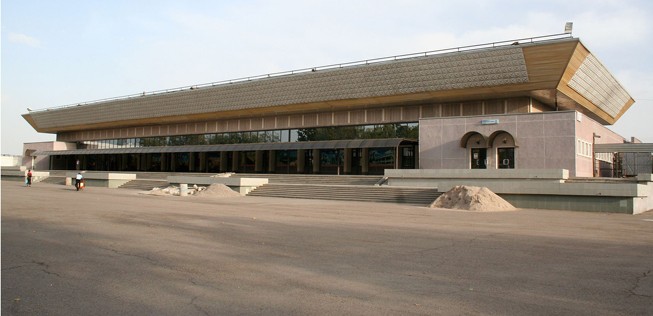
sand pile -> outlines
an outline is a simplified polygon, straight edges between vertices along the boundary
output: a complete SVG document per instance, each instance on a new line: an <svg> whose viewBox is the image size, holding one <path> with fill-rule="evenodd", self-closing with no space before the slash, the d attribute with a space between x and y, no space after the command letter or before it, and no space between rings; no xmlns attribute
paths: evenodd
<svg viewBox="0 0 653 316"><path fill-rule="evenodd" d="M205 197L227 197L242 196L238 193L227 186L223 184L214 183L212 184L204 190L200 191L195 195Z"/></svg>
<svg viewBox="0 0 653 316"><path fill-rule="evenodd" d="M154 188L149 191L141 192L142 194L155 195L163 196L166 195L175 195L179 196L180 195L180 191L178 187L172 186L168 186L170 187L162 188Z"/></svg>
<svg viewBox="0 0 653 316"><path fill-rule="evenodd" d="M497 195L486 187L465 186L456 186L436 199L430 206L432 208L442 208L457 209L475 211L503 211L516 210L513 206L502 198Z"/></svg>
<svg viewBox="0 0 653 316"><path fill-rule="evenodd" d="M208 187L194 185L188 187L188 196L218 197L229 197L240 196L239 193L231 189L227 186L223 184L212 184ZM154 188L149 191L142 192L142 194L162 196L169 195L180 196L180 188L176 186L169 186L165 188Z"/></svg>
<svg viewBox="0 0 653 316"><path fill-rule="evenodd" d="M211 177L230 177L235 173L233 172L227 172L223 173L219 173L214 175L211 175Z"/></svg>
<svg viewBox="0 0 653 316"><path fill-rule="evenodd" d="M142 194L155 195L162 196L167 195L180 196L180 188L176 186L169 186L164 188L154 188L149 191L142 192ZM206 187L194 185L188 187L188 195L194 195L207 189Z"/></svg>

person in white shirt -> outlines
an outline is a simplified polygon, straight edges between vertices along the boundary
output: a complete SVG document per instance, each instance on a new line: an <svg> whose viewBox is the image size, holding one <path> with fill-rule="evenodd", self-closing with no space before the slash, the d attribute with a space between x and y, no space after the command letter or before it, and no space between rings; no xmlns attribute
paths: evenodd
<svg viewBox="0 0 653 316"><path fill-rule="evenodd" d="M75 182L76 190L79 191L80 189L81 184L83 177L81 173L78 173L76 176Z"/></svg>

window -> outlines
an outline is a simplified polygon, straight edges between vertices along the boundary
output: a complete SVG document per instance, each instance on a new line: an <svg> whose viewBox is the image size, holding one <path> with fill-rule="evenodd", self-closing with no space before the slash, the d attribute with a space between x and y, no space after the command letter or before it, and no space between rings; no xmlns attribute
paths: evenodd
<svg viewBox="0 0 653 316"><path fill-rule="evenodd" d="M509 148L497 148L497 159L498 169L513 169L515 168L514 159L515 150L514 146Z"/></svg>
<svg viewBox="0 0 653 316"><path fill-rule="evenodd" d="M470 149L471 157L471 169L486 169L487 167L486 162L487 164L487 149L485 148L472 148Z"/></svg>

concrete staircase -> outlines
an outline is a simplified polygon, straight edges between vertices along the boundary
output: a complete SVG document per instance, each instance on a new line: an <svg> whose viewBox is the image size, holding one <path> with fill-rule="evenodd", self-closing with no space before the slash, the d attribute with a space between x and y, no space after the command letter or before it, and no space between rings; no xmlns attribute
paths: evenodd
<svg viewBox="0 0 653 316"><path fill-rule="evenodd" d="M316 175L290 174L250 174L236 173L231 176L231 178L267 178L271 184L310 184L333 185L355 185L370 186L379 182L382 178L382 176L341 175Z"/></svg>
<svg viewBox="0 0 653 316"><path fill-rule="evenodd" d="M162 188L170 186L167 180L145 179L135 179L137 180L132 180L118 187L122 189L128 189L148 191L156 187Z"/></svg>
<svg viewBox="0 0 653 316"><path fill-rule="evenodd" d="M42 183L55 184L61 185L65 185L65 177L61 176L50 176L38 182Z"/></svg>
<svg viewBox="0 0 653 316"><path fill-rule="evenodd" d="M288 198L316 199L331 200L359 201L380 202L420 205L426 206L433 202L441 193L435 189L380 186L372 186L330 185L302 184L289 184L273 183L261 186L250 192L247 196L258 196Z"/></svg>
<svg viewBox="0 0 653 316"><path fill-rule="evenodd" d="M334 200L383 202L426 206L433 202L441 193L436 189L404 187L380 186L375 185L383 182L383 176L339 175L310 175L288 174L252 174L236 173L231 175L232 178L269 178L269 183L259 187L248 194L248 196L260 196L271 197ZM125 189L148 191L156 187L162 188L169 186L167 177L171 175L189 175L189 173L176 173L138 172L137 179L127 182L118 188ZM55 173L41 182L55 184L65 184L65 172ZM210 174L196 174L203 176L210 176Z"/></svg>
<svg viewBox="0 0 653 316"><path fill-rule="evenodd" d="M248 194L248 196L334 200L382 202L418 205L429 205L441 194L435 189L380 186L374 186L382 181L383 176L337 175L312 175L280 174L256 174L236 173L231 175L232 178L267 178L269 183L259 187ZM137 178L119 187L123 189L148 190L157 187L165 187L169 185L166 179L172 173L138 173ZM207 174L198 174L204 176L210 176Z"/></svg>

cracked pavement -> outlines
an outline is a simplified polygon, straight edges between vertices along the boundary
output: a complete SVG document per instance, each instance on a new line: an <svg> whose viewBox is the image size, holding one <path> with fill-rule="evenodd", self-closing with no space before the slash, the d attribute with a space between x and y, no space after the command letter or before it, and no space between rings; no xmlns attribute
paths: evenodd
<svg viewBox="0 0 653 316"><path fill-rule="evenodd" d="M64 186L38 183L27 189L18 182L2 181L2 315L229 315L236 314L295 315L430 315L473 314L506 315L653 315L653 220L653 212L635 215L534 210L488 213L444 210L394 204L249 197L215 198L138 195L137 191L89 187L81 193Z"/></svg>

